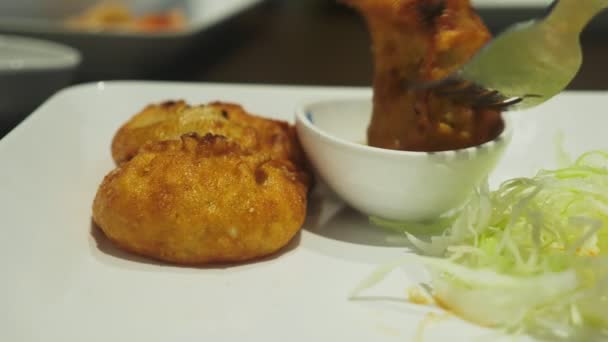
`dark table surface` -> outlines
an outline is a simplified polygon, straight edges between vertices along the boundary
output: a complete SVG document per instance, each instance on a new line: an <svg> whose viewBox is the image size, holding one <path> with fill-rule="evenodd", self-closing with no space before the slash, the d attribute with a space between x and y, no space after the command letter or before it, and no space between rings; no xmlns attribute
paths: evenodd
<svg viewBox="0 0 608 342"><path fill-rule="evenodd" d="M142 75L138 79L198 82L253 83L302 85L326 85L367 86L371 84L372 65L369 36L363 20L351 10L337 4L332 0L268 0L214 28L194 47L180 61L154 74ZM608 60L608 24L605 29L592 27L583 34L582 41L585 60L579 74L570 86L570 90L608 90L608 76L606 64ZM483 12L482 16L493 31L498 33L510 20L530 18L538 13L516 13L508 17L499 12ZM10 130L17 122L0 123L0 137ZM608 20L605 14L595 20ZM94 81L81 79L74 82ZM102 74L97 79L106 79Z"/></svg>

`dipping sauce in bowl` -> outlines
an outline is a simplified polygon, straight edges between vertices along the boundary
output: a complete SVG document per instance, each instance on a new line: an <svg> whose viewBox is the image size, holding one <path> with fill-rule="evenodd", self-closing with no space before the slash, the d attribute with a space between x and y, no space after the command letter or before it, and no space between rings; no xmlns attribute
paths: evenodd
<svg viewBox="0 0 608 342"><path fill-rule="evenodd" d="M508 119L504 119L504 129L495 139L480 145L463 149L438 152L416 152L393 150L366 146L366 132L372 113L372 102L370 98L358 98L309 103L298 108L296 115L296 129L304 150L318 176L349 205L367 215L389 220L410 222L431 220L461 206L475 188L482 183L497 164L511 139L511 124Z"/></svg>

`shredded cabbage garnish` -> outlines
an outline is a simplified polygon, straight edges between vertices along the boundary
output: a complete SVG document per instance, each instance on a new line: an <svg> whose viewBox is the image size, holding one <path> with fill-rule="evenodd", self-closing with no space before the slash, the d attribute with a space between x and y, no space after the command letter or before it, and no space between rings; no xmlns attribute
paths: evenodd
<svg viewBox="0 0 608 342"><path fill-rule="evenodd" d="M409 226L375 220L375 224L390 225L391 229L402 229L410 240L423 256L412 256L383 267L363 282L355 293L377 284L391 270L415 259L422 262L429 270L433 297L440 305L467 320L486 326L498 328L513 334L526 334L542 339L587 341L608 340L608 152L595 151L584 154L570 166L552 171L542 170L534 178L519 178L505 182L495 192L490 192L487 185L479 189L459 213L439 223L446 226L443 233L425 240L409 233ZM431 228L438 229L435 223Z"/></svg>

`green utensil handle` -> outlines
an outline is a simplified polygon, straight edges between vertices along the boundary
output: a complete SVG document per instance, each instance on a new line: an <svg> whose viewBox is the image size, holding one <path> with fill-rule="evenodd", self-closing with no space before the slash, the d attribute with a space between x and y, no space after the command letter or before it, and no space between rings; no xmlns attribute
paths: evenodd
<svg viewBox="0 0 608 342"><path fill-rule="evenodd" d="M595 16L608 7L608 0L555 0L549 7L549 13L546 19L547 24L552 26L556 29L563 31L568 31L578 35Z"/></svg>

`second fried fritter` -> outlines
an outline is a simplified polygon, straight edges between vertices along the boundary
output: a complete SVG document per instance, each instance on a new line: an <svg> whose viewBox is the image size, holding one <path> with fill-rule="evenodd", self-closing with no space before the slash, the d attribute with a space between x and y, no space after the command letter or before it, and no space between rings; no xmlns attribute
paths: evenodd
<svg viewBox="0 0 608 342"><path fill-rule="evenodd" d="M231 262L248 260L271 254L287 244L301 227L305 218L307 187L306 177L288 160L271 160L266 154L249 154L236 144L221 136L209 135L203 137L193 134L184 136L179 140L170 140L151 143L142 148L136 156L106 176L98 191L93 206L93 219L106 235L119 246L134 253L160 260L183 264L201 264L213 262Z"/></svg>
<svg viewBox="0 0 608 342"><path fill-rule="evenodd" d="M303 164L303 156L293 129L288 123L259 117L246 112L240 105L218 102L197 106L190 106L183 101L170 101L160 104L147 106L144 110L137 114L119 129L112 142L112 154L115 162L119 165L133 158L142 146L150 142L166 140L174 140L187 133L196 133L202 136L210 133L224 136L237 143L246 151L266 153L274 159L288 159L298 165Z"/></svg>

